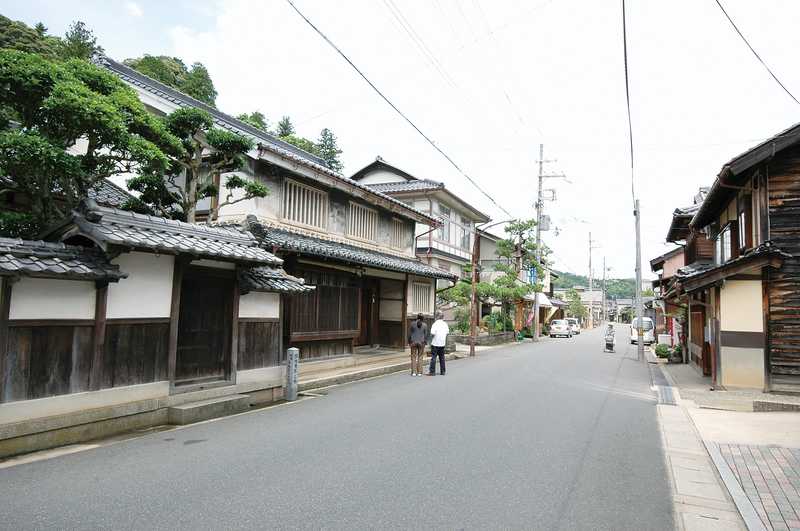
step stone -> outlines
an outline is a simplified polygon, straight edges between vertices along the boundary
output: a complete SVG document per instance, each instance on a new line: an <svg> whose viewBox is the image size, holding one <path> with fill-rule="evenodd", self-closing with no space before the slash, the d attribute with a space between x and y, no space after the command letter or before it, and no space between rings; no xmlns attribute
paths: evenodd
<svg viewBox="0 0 800 531"><path fill-rule="evenodd" d="M182 404L168 408L168 420L170 424L179 425L183 425L242 412L249 409L249 396L237 394Z"/></svg>

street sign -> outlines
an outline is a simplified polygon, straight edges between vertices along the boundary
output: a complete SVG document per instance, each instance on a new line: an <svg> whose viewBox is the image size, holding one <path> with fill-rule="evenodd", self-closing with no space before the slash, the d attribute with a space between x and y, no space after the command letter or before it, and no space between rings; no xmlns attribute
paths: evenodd
<svg viewBox="0 0 800 531"><path fill-rule="evenodd" d="M541 217L541 223L540 230L543 231L549 231L551 227L550 228L551 223L551 219L549 215L544 215L544 213Z"/></svg>

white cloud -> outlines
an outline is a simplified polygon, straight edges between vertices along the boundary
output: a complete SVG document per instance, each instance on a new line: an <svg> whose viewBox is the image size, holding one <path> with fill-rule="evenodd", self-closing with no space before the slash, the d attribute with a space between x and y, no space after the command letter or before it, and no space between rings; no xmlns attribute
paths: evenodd
<svg viewBox="0 0 800 531"><path fill-rule="evenodd" d="M129 15L136 17L142 17L144 13L142 8L138 3L131 1L125 3L125 8Z"/></svg>

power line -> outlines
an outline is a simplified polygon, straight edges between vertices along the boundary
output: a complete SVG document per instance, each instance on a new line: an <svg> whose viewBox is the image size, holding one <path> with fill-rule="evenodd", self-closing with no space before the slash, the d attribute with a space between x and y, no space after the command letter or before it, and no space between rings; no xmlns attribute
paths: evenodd
<svg viewBox="0 0 800 531"><path fill-rule="evenodd" d="M374 83L350 60L348 56L319 29L297 8L292 0L286 0L296 13L348 63L383 100L398 114L460 173L464 177L493 204L510 217L514 217L468 175L460 168L452 158L448 155L410 119L376 87Z"/></svg>
<svg viewBox="0 0 800 531"><path fill-rule="evenodd" d="M627 44L626 15L625 4L625 0L622 0L622 12L623 34L624 67L625 77L625 83L627 115L629 130L630 163L631 177L631 188L632 198L635 202L634 169L634 156L633 139L631 113L629 83L628 63Z"/></svg>
<svg viewBox="0 0 800 531"><path fill-rule="evenodd" d="M800 105L800 101L794 96L778 78L766 63L762 59L756 51L751 45L733 21L719 0L715 0L718 6L736 32L748 47L753 54L764 67L776 82L796 103Z"/></svg>

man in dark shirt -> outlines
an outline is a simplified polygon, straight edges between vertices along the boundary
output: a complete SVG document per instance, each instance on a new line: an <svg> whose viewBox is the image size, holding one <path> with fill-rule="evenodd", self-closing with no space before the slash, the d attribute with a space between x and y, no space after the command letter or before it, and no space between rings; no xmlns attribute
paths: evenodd
<svg viewBox="0 0 800 531"><path fill-rule="evenodd" d="M428 335L428 329L427 325L423 320L423 314L418 314L417 319L410 327L408 335L408 340L411 350L411 376L422 376L422 361L424 354L424 350Z"/></svg>

